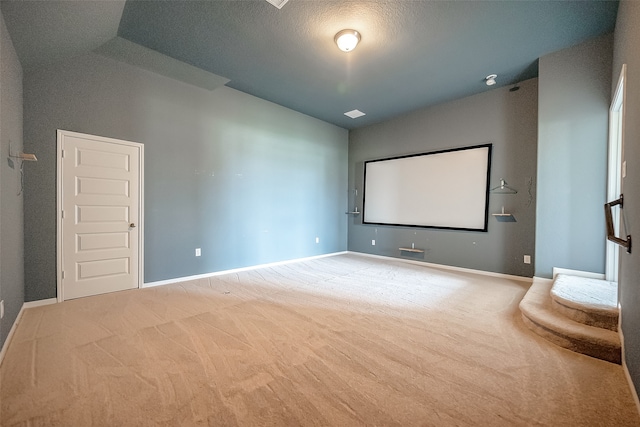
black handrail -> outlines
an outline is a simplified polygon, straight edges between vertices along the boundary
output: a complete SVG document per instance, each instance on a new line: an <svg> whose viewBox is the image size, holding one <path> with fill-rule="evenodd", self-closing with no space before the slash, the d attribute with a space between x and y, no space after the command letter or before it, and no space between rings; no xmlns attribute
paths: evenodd
<svg viewBox="0 0 640 427"><path fill-rule="evenodd" d="M612 213L613 206L620 205L620 208L623 208L623 195L621 194L619 199L609 202L604 205L605 211L605 215L607 231L607 239L627 249L627 253L631 253L631 236L628 234L626 240L615 236Z"/></svg>

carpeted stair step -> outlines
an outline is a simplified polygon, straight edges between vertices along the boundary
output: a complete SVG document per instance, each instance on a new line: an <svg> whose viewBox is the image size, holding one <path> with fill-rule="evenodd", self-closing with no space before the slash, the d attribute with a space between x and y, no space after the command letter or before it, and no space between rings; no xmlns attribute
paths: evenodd
<svg viewBox="0 0 640 427"><path fill-rule="evenodd" d="M618 319L617 294L617 283L609 281L562 274L558 274L555 279L551 292L552 304L554 309L565 316L577 322L596 327L617 331Z"/></svg>
<svg viewBox="0 0 640 427"><path fill-rule="evenodd" d="M621 346L618 333L613 331L583 324L570 319L553 309L550 293L553 283L549 281L539 280L534 280L533 284L521 302L520 308L524 322L534 332L555 344L573 351L618 364L621 364Z"/></svg>

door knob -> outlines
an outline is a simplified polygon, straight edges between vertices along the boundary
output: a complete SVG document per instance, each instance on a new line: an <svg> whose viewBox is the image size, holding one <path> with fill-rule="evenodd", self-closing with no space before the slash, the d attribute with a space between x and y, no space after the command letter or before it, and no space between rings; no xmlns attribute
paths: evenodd
<svg viewBox="0 0 640 427"><path fill-rule="evenodd" d="M131 228L135 228L136 227L135 223L132 223L128 226Z"/></svg>

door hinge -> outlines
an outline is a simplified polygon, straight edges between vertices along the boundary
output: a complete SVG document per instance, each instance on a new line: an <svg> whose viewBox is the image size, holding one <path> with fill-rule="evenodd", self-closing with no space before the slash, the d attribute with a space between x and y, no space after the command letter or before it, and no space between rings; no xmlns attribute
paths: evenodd
<svg viewBox="0 0 640 427"><path fill-rule="evenodd" d="M65 277L65 273L63 270L61 275L62 277L63 280Z"/></svg>
<svg viewBox="0 0 640 427"><path fill-rule="evenodd" d="M65 215L64 216L64 211L61 211L61 218L64 219Z"/></svg>
<svg viewBox="0 0 640 427"><path fill-rule="evenodd" d="M65 156L65 150L61 150L61 157L64 158Z"/></svg>

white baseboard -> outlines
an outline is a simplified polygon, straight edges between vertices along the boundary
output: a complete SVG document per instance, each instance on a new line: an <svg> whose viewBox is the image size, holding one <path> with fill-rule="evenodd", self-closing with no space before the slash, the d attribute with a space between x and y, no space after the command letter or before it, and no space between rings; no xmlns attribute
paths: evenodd
<svg viewBox="0 0 640 427"><path fill-rule="evenodd" d="M348 251L348 253L360 255L375 258L396 261L433 268L456 271L466 273L495 277L519 281L528 283L532 283L532 278L528 277L492 272L480 270L445 265L425 262L413 260L365 253L352 251Z"/></svg>
<svg viewBox="0 0 640 427"><path fill-rule="evenodd" d="M146 288L165 285L206 278L222 275L248 271L264 268L295 263L317 259L339 255L347 253L345 250L341 252L337 252L308 257L282 261L239 268L208 273L197 275L182 277L166 280L144 283L140 288Z"/></svg>
<svg viewBox="0 0 640 427"><path fill-rule="evenodd" d="M56 298L51 298L47 299L27 302L26 301L23 305L24 310L25 309L42 306L47 305L55 304L58 302Z"/></svg>
<svg viewBox="0 0 640 427"><path fill-rule="evenodd" d="M0 352L0 367L4 359L5 354L8 348L11 341L24 312L25 308L24 304L23 304L14 322L4 343Z"/></svg>
<svg viewBox="0 0 640 427"><path fill-rule="evenodd" d="M24 312L27 309L35 307L53 304L57 303L57 298L52 298L48 299L28 302L24 302L16 318L4 343L0 352L0 367L4 359L5 354L7 350Z"/></svg>
<svg viewBox="0 0 640 427"><path fill-rule="evenodd" d="M552 284L554 281L554 279L544 278L536 276L533 277L533 282L540 282L548 284Z"/></svg>
<svg viewBox="0 0 640 427"><path fill-rule="evenodd" d="M588 278L603 280L605 279L605 275L600 273L596 273L577 270L567 269L563 268L553 267L553 276L554 280L558 274L564 274L581 277Z"/></svg>
<svg viewBox="0 0 640 427"><path fill-rule="evenodd" d="M622 308L619 303L619 325L618 329L621 345L622 366L624 374L637 409L637 410L640 415L640 399L630 374L628 368L626 361L625 352L625 346L624 335L622 331Z"/></svg>

